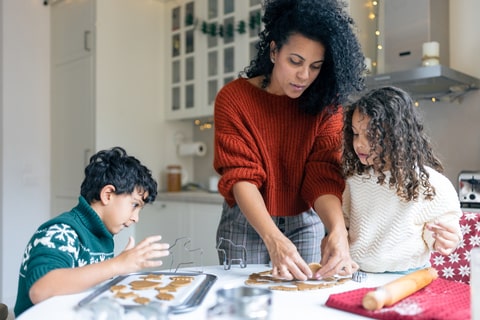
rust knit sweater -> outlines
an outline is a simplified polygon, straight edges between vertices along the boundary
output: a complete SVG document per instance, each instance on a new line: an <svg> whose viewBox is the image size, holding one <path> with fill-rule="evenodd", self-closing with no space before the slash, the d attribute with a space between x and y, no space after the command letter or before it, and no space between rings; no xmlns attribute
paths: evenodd
<svg viewBox="0 0 480 320"><path fill-rule="evenodd" d="M214 114L215 134L214 168L221 176L219 183L219 191L224 197L228 205L232 207L236 204L232 190L234 183L241 181L247 181L256 185L260 191L271 216L293 216L313 207L313 203L320 195L332 194L341 199L345 184L340 172L340 164L343 120L341 111L331 115L323 114L315 116L305 114L298 106L298 100L271 94L251 84L244 78L239 78L224 86L217 95Z"/></svg>

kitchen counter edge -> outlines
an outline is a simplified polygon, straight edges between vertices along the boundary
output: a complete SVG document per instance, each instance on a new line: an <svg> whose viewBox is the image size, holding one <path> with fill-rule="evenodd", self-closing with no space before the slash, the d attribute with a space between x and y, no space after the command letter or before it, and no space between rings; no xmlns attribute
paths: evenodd
<svg viewBox="0 0 480 320"><path fill-rule="evenodd" d="M217 204L223 204L224 200L223 196L218 193L209 192L205 191L181 191L179 192L159 192L156 199L156 202L163 201L168 201L183 202L194 203Z"/></svg>

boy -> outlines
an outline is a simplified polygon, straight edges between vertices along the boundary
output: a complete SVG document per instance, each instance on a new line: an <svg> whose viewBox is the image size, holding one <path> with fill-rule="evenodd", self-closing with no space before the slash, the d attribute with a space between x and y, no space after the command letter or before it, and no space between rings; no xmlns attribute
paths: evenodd
<svg viewBox="0 0 480 320"><path fill-rule="evenodd" d="M153 202L157 194L157 184L151 175L150 170L141 164L136 158L127 155L124 149L116 147L109 150L101 151L91 157L89 165L85 168L85 177L81 187L81 194L77 206L41 225L33 235L26 247L20 269L17 298L14 310L16 317L33 305L53 296L81 292L115 276L135 272L145 268L161 266L163 262L157 259L168 255L169 244L158 243L162 236L150 236L135 246L135 241L131 236L124 251L115 257L113 236L123 229L138 221L140 211L145 204Z"/></svg>

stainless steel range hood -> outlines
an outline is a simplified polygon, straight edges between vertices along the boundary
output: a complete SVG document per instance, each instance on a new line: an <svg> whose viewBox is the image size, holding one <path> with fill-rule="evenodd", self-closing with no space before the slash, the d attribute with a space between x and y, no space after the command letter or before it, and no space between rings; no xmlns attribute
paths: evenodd
<svg viewBox="0 0 480 320"><path fill-rule="evenodd" d="M449 31L449 0L380 0L380 14L383 18L383 26L379 26L383 33L383 48L381 52L383 57L383 64L382 73L367 76L366 81L367 89L373 88L385 85L395 85L408 91L415 99L436 99L446 101L458 101L466 93L480 88L480 80L476 78L453 69L449 67L449 54L450 50ZM422 44L431 41L436 41L440 43L439 65L421 66L423 57Z"/></svg>
<svg viewBox="0 0 480 320"><path fill-rule="evenodd" d="M416 99L430 99L434 98L438 100L451 102L460 100L464 94L472 90L476 90L480 88L480 80L445 66L439 65L431 66L419 67L402 71L398 71L366 77L366 82L367 88L374 88L386 85L395 85L407 91Z"/></svg>

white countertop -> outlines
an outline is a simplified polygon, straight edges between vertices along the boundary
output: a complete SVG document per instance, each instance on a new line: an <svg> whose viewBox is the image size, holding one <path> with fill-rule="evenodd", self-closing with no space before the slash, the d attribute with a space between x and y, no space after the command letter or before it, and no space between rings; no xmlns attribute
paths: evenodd
<svg viewBox="0 0 480 320"><path fill-rule="evenodd" d="M215 204L223 204L224 200L223 196L218 193L207 192L209 191L197 190L199 191L191 191L169 192L159 192L157 196L156 201L166 201L189 202L198 203Z"/></svg>
<svg viewBox="0 0 480 320"><path fill-rule="evenodd" d="M301 314L302 318L331 319L367 319L367 318L325 306L326 301L330 294L353 290L364 287L376 287L391 281L400 276L392 274L368 274L367 279L361 283L350 281L343 284L329 288L316 290L291 292L273 290L272 302L271 319L297 319ZM242 286L251 273L268 270L269 266L261 265L249 265L245 268L241 268L237 265L233 265L230 270L224 270L223 266L213 266L201 268L185 268L180 271L202 271L207 274L215 274L218 278L200 306L190 312L170 315L170 319L191 320L205 319L208 308L216 304L216 291L223 287ZM17 318L19 320L36 320L40 319L59 320L76 320L75 306L93 290L83 293L54 297L32 307Z"/></svg>

